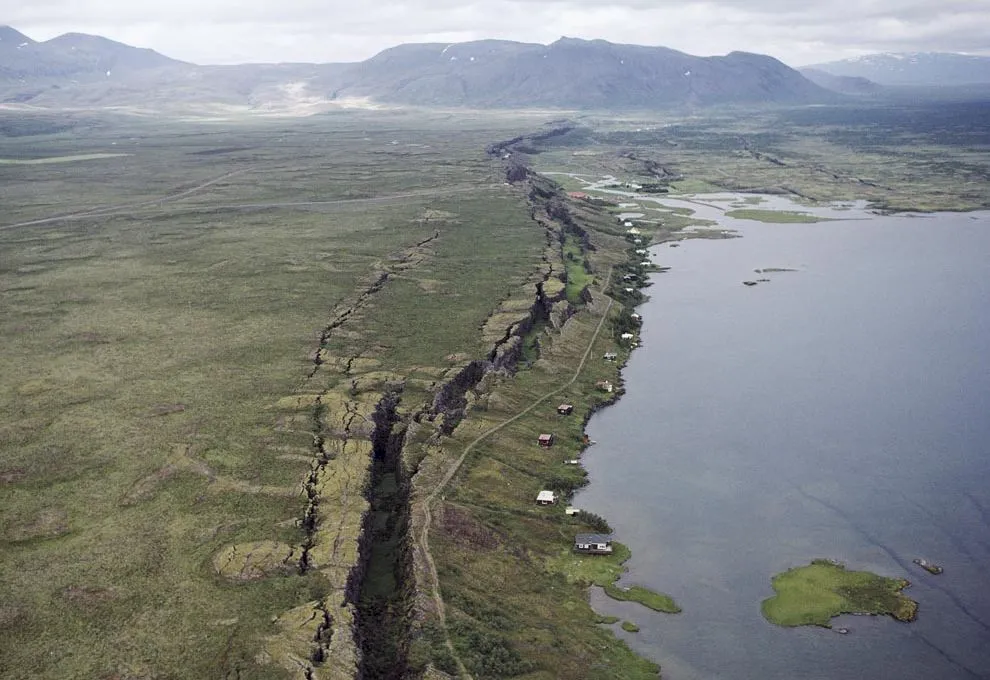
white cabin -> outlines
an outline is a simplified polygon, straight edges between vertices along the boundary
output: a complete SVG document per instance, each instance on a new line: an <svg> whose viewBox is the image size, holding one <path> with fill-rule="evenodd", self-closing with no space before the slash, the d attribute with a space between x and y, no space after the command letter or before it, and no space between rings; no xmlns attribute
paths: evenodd
<svg viewBox="0 0 990 680"><path fill-rule="evenodd" d="M549 490L543 490L539 492L536 500L537 504L544 505L550 505L556 503L556 496L554 492Z"/></svg>

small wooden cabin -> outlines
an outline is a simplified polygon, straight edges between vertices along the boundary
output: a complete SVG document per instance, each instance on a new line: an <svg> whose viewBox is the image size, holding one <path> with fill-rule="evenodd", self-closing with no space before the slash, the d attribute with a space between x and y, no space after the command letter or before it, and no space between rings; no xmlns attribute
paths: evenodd
<svg viewBox="0 0 990 680"><path fill-rule="evenodd" d="M574 407L572 404L560 404L557 408L558 414L563 415L569 415L573 413Z"/></svg>
<svg viewBox="0 0 990 680"><path fill-rule="evenodd" d="M606 380L596 382L596 388L602 391L609 393L613 392L613 386L611 382Z"/></svg>
<svg viewBox="0 0 990 680"><path fill-rule="evenodd" d="M538 494L536 500L537 504L542 505L551 505L556 503L556 496L554 492L550 490L541 490Z"/></svg>
<svg viewBox="0 0 990 680"><path fill-rule="evenodd" d="M613 352L608 352L604 353L603 358L606 361L616 361L617 359L617 354Z"/></svg>
<svg viewBox="0 0 990 680"><path fill-rule="evenodd" d="M575 536L573 551L586 554L610 554L613 552L612 539L610 535L596 534L579 534Z"/></svg>
<svg viewBox="0 0 990 680"><path fill-rule="evenodd" d="M553 445L554 441L554 434L544 434L538 435L538 445L544 448L549 448Z"/></svg>

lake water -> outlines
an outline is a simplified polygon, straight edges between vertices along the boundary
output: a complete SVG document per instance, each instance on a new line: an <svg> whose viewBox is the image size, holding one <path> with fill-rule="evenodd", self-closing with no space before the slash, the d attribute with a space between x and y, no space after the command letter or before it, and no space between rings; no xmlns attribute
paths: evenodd
<svg viewBox="0 0 990 680"><path fill-rule="evenodd" d="M598 442L583 455L592 482L574 504L606 516L634 555L622 584L638 583L674 596L685 612L672 617L593 594L595 608L639 623L641 632L621 635L635 649L661 663L666 680L860 678L990 678L990 213L876 218L857 209L827 213L848 221L775 225L728 219L717 209L702 206L697 213L743 235L730 241L686 240L678 248L654 247L654 260L673 269L652 277L651 300L638 310L644 317L642 342L624 371L626 395L590 420L587 433ZM832 623L851 629L845 636L820 628L780 629L763 620L760 602L771 594L770 576L818 557L835 558L850 567L911 580L905 593L920 603L918 621L907 625L886 617L841 617ZM933 577L911 563L918 556L945 566L944 574ZM754 268L794 268L791 272L754 274ZM740 284L763 276L772 279L751 288ZM718 206L725 197L710 197L704 202Z"/></svg>

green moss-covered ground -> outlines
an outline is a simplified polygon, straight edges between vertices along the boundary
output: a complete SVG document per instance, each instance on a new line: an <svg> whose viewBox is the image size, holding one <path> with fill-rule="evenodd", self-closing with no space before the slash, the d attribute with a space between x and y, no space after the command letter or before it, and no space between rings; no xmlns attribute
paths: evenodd
<svg viewBox="0 0 990 680"><path fill-rule="evenodd" d="M903 595L901 591L910 584L907 580L885 577L863 571L849 571L842 565L826 560L814 560L811 564L789 570L775 576L771 581L776 594L762 603L762 612L771 623L784 626L816 625L830 628L830 619L838 615L855 613L881 615L889 615L900 621L912 621L916 617L917 603Z"/></svg>

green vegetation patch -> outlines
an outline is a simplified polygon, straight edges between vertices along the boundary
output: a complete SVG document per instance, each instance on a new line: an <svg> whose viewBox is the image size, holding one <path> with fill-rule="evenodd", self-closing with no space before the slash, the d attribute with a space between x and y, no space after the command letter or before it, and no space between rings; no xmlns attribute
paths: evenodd
<svg viewBox="0 0 990 680"><path fill-rule="evenodd" d="M640 628L637 624L629 621L623 621L621 624L621 628L626 631L632 633L639 632Z"/></svg>
<svg viewBox="0 0 990 680"><path fill-rule="evenodd" d="M568 235L563 248L564 260L566 271L566 298L573 305L582 305L581 293L584 288L591 283L594 277L586 270L585 259L580 243L575 237Z"/></svg>
<svg viewBox="0 0 990 680"><path fill-rule="evenodd" d="M670 596L639 586L623 588L614 584L626 570L624 564L631 556L629 549L621 543L613 543L614 552L610 555L584 555L566 551L546 562L550 570L564 575L568 582L601 586L608 596L616 600L637 602L653 610L665 613L678 613L683 611Z"/></svg>
<svg viewBox="0 0 990 680"><path fill-rule="evenodd" d="M889 615L900 621L910 622L916 618L918 604L900 592L910 584L907 580L885 577L863 571L847 571L844 565L823 559L816 559L808 566L793 568L772 578L772 585L776 595L763 601L761 608L764 616L772 623L782 626L816 625L830 628L830 619L841 614L860 614Z"/></svg>
<svg viewBox="0 0 990 680"><path fill-rule="evenodd" d="M727 216L737 219L743 219L763 222L768 223L813 223L831 220L803 212L791 211L752 209L738 209L725 212Z"/></svg>
<svg viewBox="0 0 990 680"><path fill-rule="evenodd" d="M655 592L639 586L632 586L628 588L623 588L610 584L603 587L605 592L612 599L623 601L634 601L656 611L673 614L683 611L669 595Z"/></svg>

